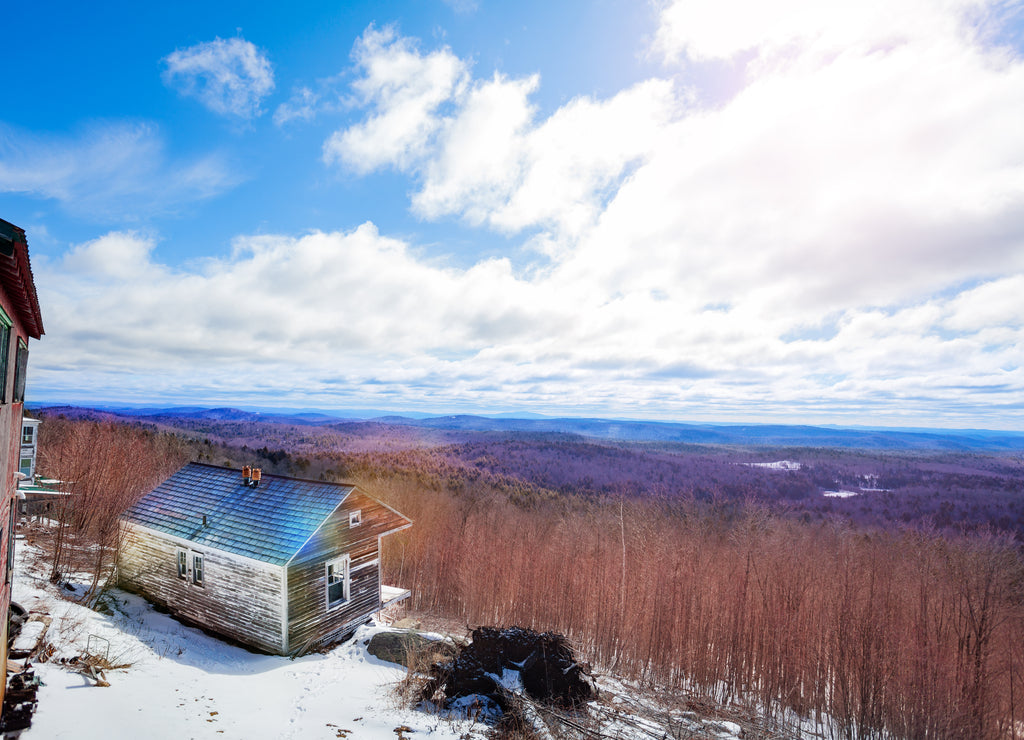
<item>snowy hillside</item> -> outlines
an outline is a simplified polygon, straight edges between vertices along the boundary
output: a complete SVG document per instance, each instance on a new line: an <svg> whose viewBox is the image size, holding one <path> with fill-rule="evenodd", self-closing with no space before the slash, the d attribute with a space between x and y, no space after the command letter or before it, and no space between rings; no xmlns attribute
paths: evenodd
<svg viewBox="0 0 1024 740"><path fill-rule="evenodd" d="M392 692L406 670L367 654L364 643L377 627L363 627L353 639L327 654L316 654L296 659L258 655L222 642L158 612L138 597L117 590L108 602L114 612L108 617L57 597L57 589L38 573L31 573L31 548L20 546L13 598L30 612L51 615L46 637L58 650L47 663L33 663L44 684L38 695L38 709L26 738L101 738L135 740L142 738L330 738L349 736L374 740L394 740L398 728L415 737L443 740L482 736L487 726L445 719L401 707ZM130 664L128 668L106 671L109 688L94 687L94 680L60 665L58 661L85 653L92 634L92 654L107 649L96 637L109 641L109 661L113 664ZM16 646L34 644L44 623L28 622Z"/></svg>

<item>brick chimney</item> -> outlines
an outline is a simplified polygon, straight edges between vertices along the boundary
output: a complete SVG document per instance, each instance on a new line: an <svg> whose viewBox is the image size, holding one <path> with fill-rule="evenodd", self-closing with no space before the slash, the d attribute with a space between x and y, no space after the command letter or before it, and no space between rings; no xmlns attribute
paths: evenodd
<svg viewBox="0 0 1024 740"><path fill-rule="evenodd" d="M260 468L253 468L251 472L251 487L257 487L261 480L262 473Z"/></svg>
<svg viewBox="0 0 1024 740"><path fill-rule="evenodd" d="M247 465L242 467L242 481L244 486L249 486L250 482L250 477L251 471L250 466Z"/></svg>

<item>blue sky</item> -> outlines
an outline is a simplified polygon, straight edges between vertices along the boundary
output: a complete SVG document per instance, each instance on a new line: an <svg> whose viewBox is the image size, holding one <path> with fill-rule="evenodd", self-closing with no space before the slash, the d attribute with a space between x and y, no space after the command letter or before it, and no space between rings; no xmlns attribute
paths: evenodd
<svg viewBox="0 0 1024 740"><path fill-rule="evenodd" d="M980 0L823 3L809 0L515 3L422 1L389 3L191 4L144 8L132 3L23 5L7 10L8 52L0 77L8 104L0 118L0 216L27 230L47 334L32 350L29 400L572 414L672 419L1024 428L1024 126L1024 67L1020 4Z"/></svg>

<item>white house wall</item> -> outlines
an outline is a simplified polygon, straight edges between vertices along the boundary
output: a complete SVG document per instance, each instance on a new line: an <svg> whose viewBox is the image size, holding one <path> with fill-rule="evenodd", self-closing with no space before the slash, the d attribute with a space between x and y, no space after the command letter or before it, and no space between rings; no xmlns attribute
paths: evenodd
<svg viewBox="0 0 1024 740"><path fill-rule="evenodd" d="M287 591L285 568L208 547L197 547L187 541L135 525L127 525L126 537L118 563L118 582L122 588L137 593L181 618L239 642L269 653L286 654L288 648L283 629L287 614L282 597ZM195 553L203 555L205 569L203 586L197 586L178 575L177 552L182 549Z"/></svg>

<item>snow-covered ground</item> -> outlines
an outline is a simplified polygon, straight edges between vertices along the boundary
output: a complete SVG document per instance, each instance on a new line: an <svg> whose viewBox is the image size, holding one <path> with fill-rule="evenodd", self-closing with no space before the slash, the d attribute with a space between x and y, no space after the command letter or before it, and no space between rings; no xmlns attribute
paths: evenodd
<svg viewBox="0 0 1024 740"><path fill-rule="evenodd" d="M778 470L795 471L801 469L802 465L798 462L786 460L771 462L760 462L740 463L746 466Z"/></svg>
<svg viewBox="0 0 1024 740"><path fill-rule="evenodd" d="M367 738L371 740L395 740L401 727L406 737L442 740L483 737L486 725L442 718L402 706L394 691L406 670L368 654L365 643L379 627L361 627L355 638L326 654L316 654L292 660L283 657L258 655L222 642L158 612L137 596L115 590L109 602L113 613L106 616L60 598L55 587L39 574L30 573L31 549L20 541L13 598L29 611L51 616L46 638L58 650L48 663L32 663L44 684L37 696L39 706L25 738L183 739L188 738ZM110 664L130 664L129 668L105 671L110 687L97 687L94 680L60 665L57 660L85 654L92 634L92 653L105 653L108 640ZM19 643L34 643L42 628L41 622L29 622Z"/></svg>
<svg viewBox="0 0 1024 740"><path fill-rule="evenodd" d="M822 496L837 498L847 498L857 496L861 492L845 490L833 490L831 491L824 491Z"/></svg>

